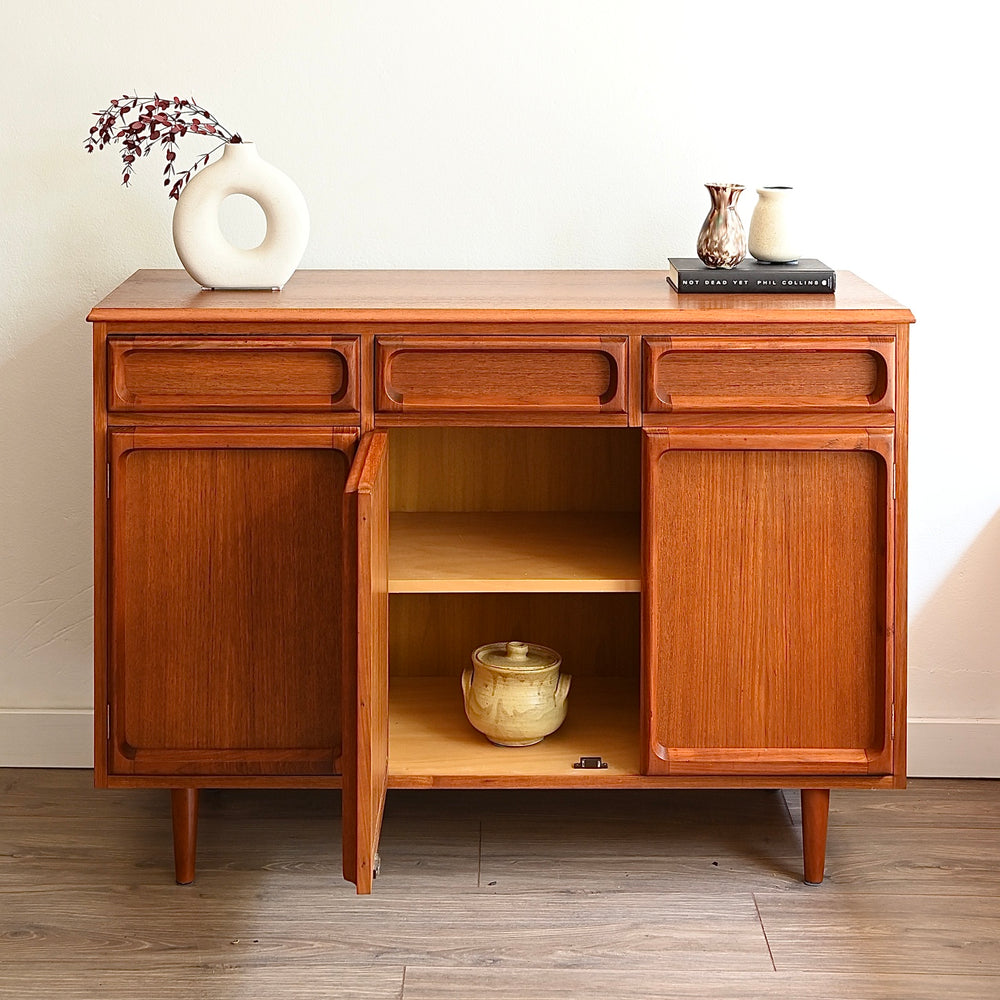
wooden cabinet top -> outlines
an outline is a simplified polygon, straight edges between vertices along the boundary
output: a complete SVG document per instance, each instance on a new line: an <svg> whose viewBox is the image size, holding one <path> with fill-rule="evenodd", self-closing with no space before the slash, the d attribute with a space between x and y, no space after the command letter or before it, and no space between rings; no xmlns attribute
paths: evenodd
<svg viewBox="0 0 1000 1000"><path fill-rule="evenodd" d="M849 272L839 272L836 294L677 294L660 271L595 270L496 270L298 270L281 291L206 291L181 270L142 270L135 273L97 305L87 318L95 322L335 322L376 323L463 322L734 323L913 323L910 311Z"/></svg>

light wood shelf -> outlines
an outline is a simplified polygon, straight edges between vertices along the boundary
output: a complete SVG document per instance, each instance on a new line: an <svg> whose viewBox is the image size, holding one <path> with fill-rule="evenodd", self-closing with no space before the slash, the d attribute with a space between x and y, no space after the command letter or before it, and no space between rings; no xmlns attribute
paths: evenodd
<svg viewBox="0 0 1000 1000"><path fill-rule="evenodd" d="M639 775L639 717L637 684L634 678L625 680L573 675L567 719L558 730L534 746L513 748L494 745L472 727L465 716L460 676L392 679L390 687L389 786L414 787L429 785L565 786L619 783L623 776ZM600 755L609 765L606 770L573 769L572 764L582 756Z"/></svg>
<svg viewBox="0 0 1000 1000"><path fill-rule="evenodd" d="M393 512L390 518L389 591L395 593L548 592L639 592L641 588L639 522L637 514L578 512L487 512L435 513Z"/></svg>

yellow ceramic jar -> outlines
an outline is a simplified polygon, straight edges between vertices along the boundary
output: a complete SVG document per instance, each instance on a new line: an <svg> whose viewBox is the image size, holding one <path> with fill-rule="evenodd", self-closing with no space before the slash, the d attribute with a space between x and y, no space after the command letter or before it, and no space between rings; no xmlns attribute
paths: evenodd
<svg viewBox="0 0 1000 1000"><path fill-rule="evenodd" d="M539 645L513 641L484 645L472 653L473 666L465 669L462 677L466 714L471 724L495 744L514 747L535 744L559 728L565 719L571 675L560 674L561 656L553 650Z"/></svg>

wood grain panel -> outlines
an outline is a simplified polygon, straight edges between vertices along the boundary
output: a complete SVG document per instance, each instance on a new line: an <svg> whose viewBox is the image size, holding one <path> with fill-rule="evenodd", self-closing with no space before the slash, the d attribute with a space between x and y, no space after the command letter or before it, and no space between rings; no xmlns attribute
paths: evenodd
<svg viewBox="0 0 1000 1000"><path fill-rule="evenodd" d="M894 698L898 720L907 719L907 694L908 588L907 584L908 548L908 482L909 370L909 327L902 325L897 328L896 349L897 397L894 448L896 457L894 486L895 506L894 540L896 585L894 591L896 629L894 639ZM899 725L894 744L893 770L896 776L896 787L906 787L906 775L907 725Z"/></svg>
<svg viewBox="0 0 1000 1000"><path fill-rule="evenodd" d="M364 435L347 483L343 536L348 542L343 563L344 579L350 582L349 605L344 621L344 647L349 650L344 677L344 699L347 731L343 792L343 857L345 878L355 883L358 894L369 894L378 871L378 845L387 785L389 726L389 695L388 560L389 530L387 436L383 431Z"/></svg>
<svg viewBox="0 0 1000 1000"><path fill-rule="evenodd" d="M639 526L638 517L628 514L549 512L397 513L391 519L390 592L640 592Z"/></svg>
<svg viewBox="0 0 1000 1000"><path fill-rule="evenodd" d="M650 432L647 456L647 634L650 771L656 773L862 773L889 769L891 678L891 603L888 596L891 457L867 449L864 436L854 445L821 435L746 434L674 436Z"/></svg>
<svg viewBox="0 0 1000 1000"><path fill-rule="evenodd" d="M627 428L565 428L401 427L390 430L390 505L392 511L638 511L640 507L641 463L641 431Z"/></svg>
<svg viewBox="0 0 1000 1000"><path fill-rule="evenodd" d="M111 770L118 774L331 774L342 754L340 632L343 597L340 564L342 496L355 435L273 429L253 432L144 431L111 433L112 563L110 692Z"/></svg>
<svg viewBox="0 0 1000 1000"><path fill-rule="evenodd" d="M257 292L205 291L181 270L140 270L91 310L88 319L93 322L214 322L377 323L480 322L646 323L655 322L772 324L912 323L913 315L901 305L849 272L838 272L837 296L797 295L678 295L667 283L664 271L591 270L521 271L427 270L298 270L279 294L263 297Z"/></svg>
<svg viewBox="0 0 1000 1000"><path fill-rule="evenodd" d="M200 291L182 272L139 272L95 309L95 435L98 783L114 784L334 785L339 757L349 760L344 795L359 805L344 836L361 892L369 885L385 787L387 647L396 687L450 685L473 647L519 631L574 658L573 674L643 698L637 721L610 727L639 757L607 781L638 786L701 785L885 786L905 783L902 724L903 684L905 580L905 474L894 475L893 456L906 457L906 309L845 273L837 296L676 296L658 272L328 272L298 272L280 295ZM335 442L332 424L392 427L391 507L402 512L619 512L638 523L641 434L624 426L642 421L669 426L667 456L645 486L644 616L638 594L445 594L394 596L390 622L384 575L386 532L368 494L345 500L342 491L354 435ZM425 745L434 703L414 696L397 712L416 744L403 783L517 784L517 768L477 770L459 739L449 760ZM102 518L107 441L112 440L110 517ZM106 776L105 698L111 699L111 774ZM524 546L508 534L487 547L520 555ZM336 638L350 642L358 667L344 668ZM337 650L331 670L316 665L331 643ZM352 529L372 515L355 549ZM113 581L106 615L102 581ZM108 407L118 430L106 434Z"/></svg>
<svg viewBox="0 0 1000 1000"><path fill-rule="evenodd" d="M376 337L376 410L380 412L439 411L546 412L591 412L595 414L627 414L627 337L563 337L511 336L430 338L417 336Z"/></svg>
<svg viewBox="0 0 1000 1000"><path fill-rule="evenodd" d="M107 740L108 670L110 642L109 629L109 488L108 439L106 342L107 332L105 323L95 323L93 328L92 349L93 384L93 523L94 527L93 550L93 608L94 648L93 657L94 726L93 731L95 783L99 788L107 785Z"/></svg>
<svg viewBox="0 0 1000 1000"><path fill-rule="evenodd" d="M113 337L108 339L108 411L133 410L174 411L272 409L291 410L358 411L358 340L354 338L284 336L280 338L190 337L149 336L145 337Z"/></svg>
<svg viewBox="0 0 1000 1000"><path fill-rule="evenodd" d="M494 745L472 727L464 713L461 687L456 677L393 678L391 687L390 758L390 786L415 787L434 785L445 787L577 787L616 782L624 776L638 775L638 687L627 680L574 676L566 722L554 733L530 747L502 747ZM609 767L591 770L572 767L583 756L601 755Z"/></svg>
<svg viewBox="0 0 1000 1000"><path fill-rule="evenodd" d="M608 676L638 678L640 624L638 595L633 593L427 594L392 594L390 604L390 662L393 676L453 676L457 687L462 670L471 663L471 651L487 643L519 638L559 650L569 673Z"/></svg>
<svg viewBox="0 0 1000 1000"><path fill-rule="evenodd" d="M679 337L663 338L644 338L645 409L651 412L700 411L750 409L813 410L823 408L885 412L893 407L894 344L891 338L793 340L786 338L751 339Z"/></svg>

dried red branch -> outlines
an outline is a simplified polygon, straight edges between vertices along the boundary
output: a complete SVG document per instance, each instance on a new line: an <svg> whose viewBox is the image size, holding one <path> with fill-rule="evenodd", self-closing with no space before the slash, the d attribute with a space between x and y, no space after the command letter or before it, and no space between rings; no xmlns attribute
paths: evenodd
<svg viewBox="0 0 1000 1000"><path fill-rule="evenodd" d="M123 94L121 98L112 99L107 108L94 114L97 119L83 145L88 153L113 145L119 145L122 162L122 183L127 186L131 178L136 161L150 153L155 146L165 147L164 186L170 186L169 197L175 200L198 167L207 164L212 154L224 144L243 142L239 135L231 132L208 111L191 100L181 98L141 97ZM207 154L200 155L186 171L178 170L175 165L177 141L190 133L213 137L223 140Z"/></svg>

